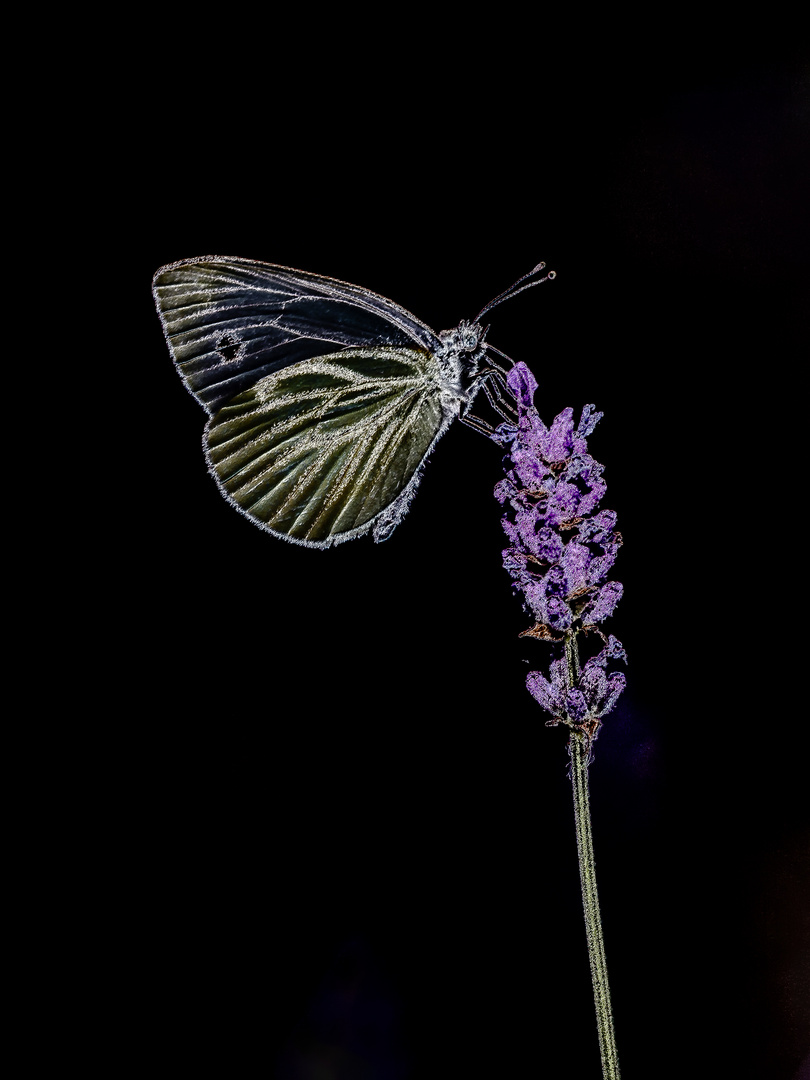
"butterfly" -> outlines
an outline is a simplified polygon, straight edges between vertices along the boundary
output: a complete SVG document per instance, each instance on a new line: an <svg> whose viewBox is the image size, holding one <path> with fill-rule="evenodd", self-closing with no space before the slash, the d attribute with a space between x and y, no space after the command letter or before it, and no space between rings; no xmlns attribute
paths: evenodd
<svg viewBox="0 0 810 1080"><path fill-rule="evenodd" d="M406 513L428 456L455 418L483 430L488 426L468 412L481 385L495 403L487 383L503 380L504 370L493 361L480 319L495 304L554 275L522 284L545 267L541 263L483 309L473 322L462 321L454 330L437 333L399 305L361 287L324 276L241 258L209 256L164 265L153 277L153 295L172 357L185 385L209 415L203 440L208 468L226 499L258 526L272 534L308 547L325 548L372 531L375 542L388 538Z"/></svg>

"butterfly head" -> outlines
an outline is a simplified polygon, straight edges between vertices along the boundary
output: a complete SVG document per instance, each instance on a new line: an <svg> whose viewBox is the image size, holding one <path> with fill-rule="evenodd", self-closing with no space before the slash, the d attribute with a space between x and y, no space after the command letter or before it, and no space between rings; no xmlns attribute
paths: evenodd
<svg viewBox="0 0 810 1080"><path fill-rule="evenodd" d="M440 331L439 336L442 346L437 355L447 381L445 388L462 396L465 392L478 372L480 363L486 358L485 328L476 322L470 323L463 319L455 329Z"/></svg>
<svg viewBox="0 0 810 1080"><path fill-rule="evenodd" d="M486 354L485 336L486 329L476 322L469 322L463 319L456 328L452 330L440 331L439 336L443 347L441 351L443 356L464 358L467 367L472 359L479 360Z"/></svg>
<svg viewBox="0 0 810 1080"><path fill-rule="evenodd" d="M462 320L457 328L442 335L448 334L460 352L474 355L478 348L483 342L485 331L478 323L472 323Z"/></svg>

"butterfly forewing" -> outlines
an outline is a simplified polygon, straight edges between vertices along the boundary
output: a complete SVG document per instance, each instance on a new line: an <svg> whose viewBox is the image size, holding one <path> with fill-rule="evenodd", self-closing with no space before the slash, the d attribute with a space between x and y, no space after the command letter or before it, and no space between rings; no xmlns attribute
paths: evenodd
<svg viewBox="0 0 810 1080"><path fill-rule="evenodd" d="M312 546L326 546L365 532L372 523L396 525L418 480L420 467L446 422L440 404L438 362L431 353L417 348L378 347L349 349L303 361L265 377L224 405L208 423L207 438L209 464L224 494L257 523L272 532Z"/></svg>
<svg viewBox="0 0 810 1080"><path fill-rule="evenodd" d="M395 303L355 285L273 265L232 258L209 257L166 266L155 275L153 290L171 352L188 387L210 414L266 375L321 354L331 354L342 348L380 344L435 351L440 343L431 329Z"/></svg>

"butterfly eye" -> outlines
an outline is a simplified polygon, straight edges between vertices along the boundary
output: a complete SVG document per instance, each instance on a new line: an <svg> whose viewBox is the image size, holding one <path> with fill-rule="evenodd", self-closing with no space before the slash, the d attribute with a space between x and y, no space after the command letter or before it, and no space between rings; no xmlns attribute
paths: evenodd
<svg viewBox="0 0 810 1080"><path fill-rule="evenodd" d="M478 327L474 325L469 325L463 329L461 336L461 343L465 351L474 351L477 347L479 343L479 339L480 335Z"/></svg>
<svg viewBox="0 0 810 1080"><path fill-rule="evenodd" d="M461 352L474 352L479 344L481 333L480 327L476 324L461 322L456 330L448 333L446 339L452 341ZM445 334L441 335L445 340Z"/></svg>

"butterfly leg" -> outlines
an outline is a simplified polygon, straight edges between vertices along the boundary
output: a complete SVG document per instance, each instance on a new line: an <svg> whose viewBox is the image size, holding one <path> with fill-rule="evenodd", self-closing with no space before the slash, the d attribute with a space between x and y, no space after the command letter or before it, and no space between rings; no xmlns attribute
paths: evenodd
<svg viewBox="0 0 810 1080"><path fill-rule="evenodd" d="M511 423L515 422L517 418L517 413L513 405L508 399L504 393L506 385L503 375L499 369L486 369L478 375L477 379L484 391L492 408L505 420Z"/></svg>
<svg viewBox="0 0 810 1080"><path fill-rule="evenodd" d="M459 418L462 423L474 430L490 438L494 434L495 430L490 424L471 414L460 414Z"/></svg>
<svg viewBox="0 0 810 1080"><path fill-rule="evenodd" d="M506 385L501 371L488 369L477 376L473 384L473 388L482 387L493 410L497 413L512 427L516 423L517 415L514 409L506 399L502 388ZM459 415L459 418L465 425L491 438L497 430L492 425L470 412L471 401Z"/></svg>

